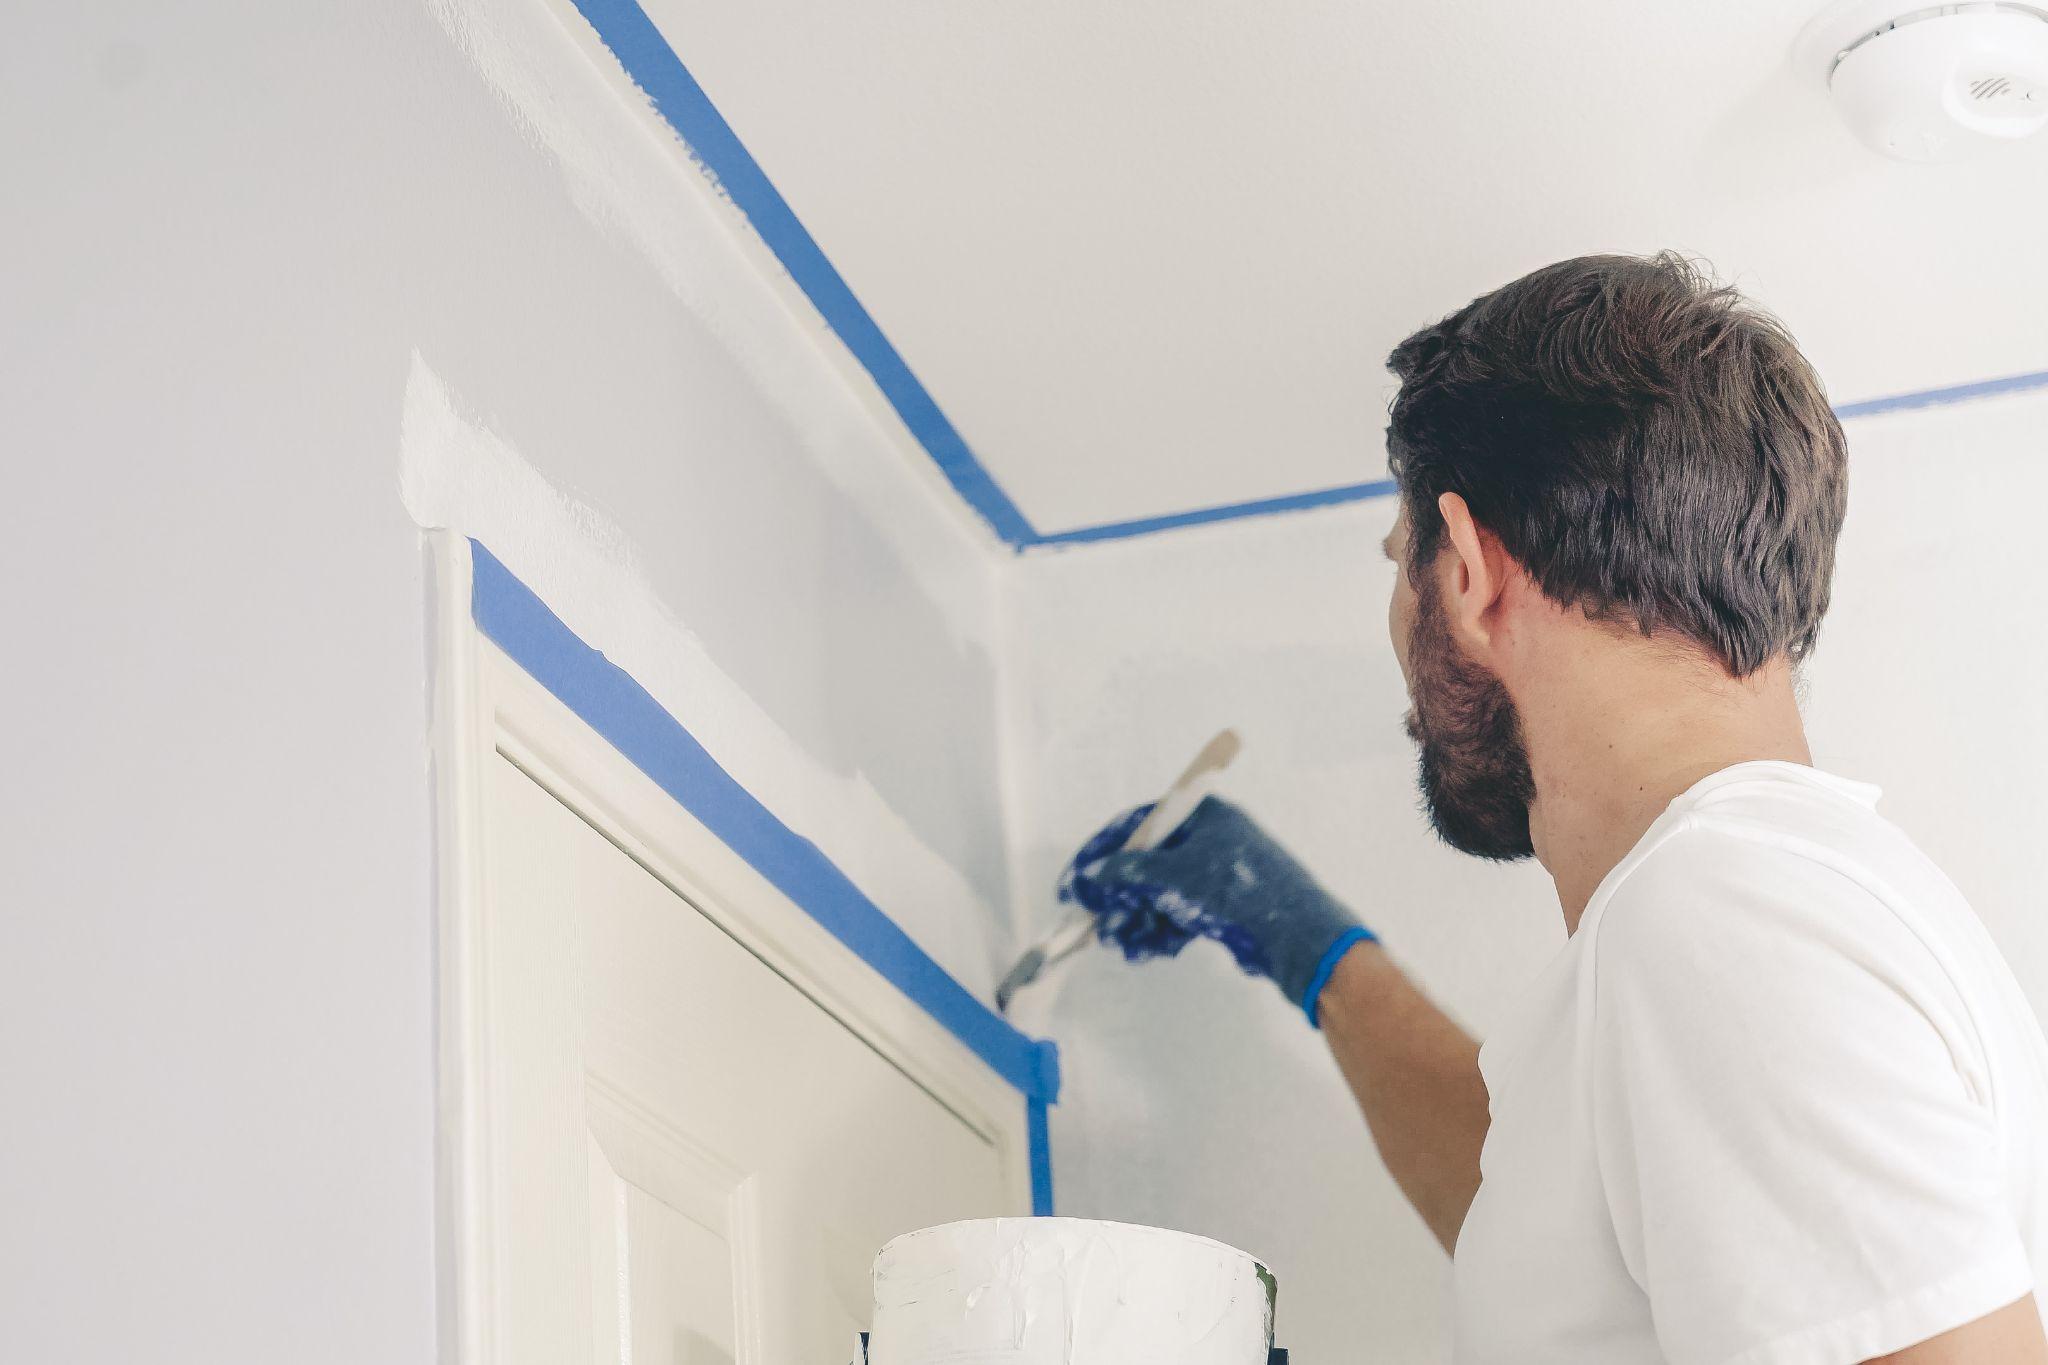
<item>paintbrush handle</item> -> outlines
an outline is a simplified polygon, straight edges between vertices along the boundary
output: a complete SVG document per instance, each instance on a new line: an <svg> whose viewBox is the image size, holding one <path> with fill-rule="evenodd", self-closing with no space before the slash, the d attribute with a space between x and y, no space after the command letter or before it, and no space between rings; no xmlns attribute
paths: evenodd
<svg viewBox="0 0 2048 1365"><path fill-rule="evenodd" d="M1124 844L1125 849L1143 852L1152 848L1176 829L1208 793L1211 783L1207 780L1218 774L1234 760L1241 746L1241 741L1235 730L1226 728L1210 740L1182 772Z"/></svg>

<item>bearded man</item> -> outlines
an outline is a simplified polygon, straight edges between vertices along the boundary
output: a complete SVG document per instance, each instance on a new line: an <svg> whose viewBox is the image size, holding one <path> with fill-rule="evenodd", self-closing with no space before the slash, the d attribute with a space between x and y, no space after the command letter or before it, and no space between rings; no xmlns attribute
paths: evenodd
<svg viewBox="0 0 2048 1365"><path fill-rule="evenodd" d="M1488 294L1396 347L1388 453L1402 508L1384 549L1399 568L1389 627L1409 691L1425 809L1442 840L1475 857L1538 860L1554 881L1569 941L1482 1047L1428 1000L1357 919L1239 809L1211 797L1156 850L1096 852L1073 871L1081 900L1159 901L1218 927L1321 1028L1395 1180L1454 1259L1456 1358L1465 1365L1850 1365L1854 1361L2048 1363L2034 1277L2048 1266L2048 1044L2005 963L1955 886L1876 810L1877 791L1812 767L1794 689L1826 608L1846 489L1846 445L1816 375L1780 325L1675 257L1566 260Z"/></svg>

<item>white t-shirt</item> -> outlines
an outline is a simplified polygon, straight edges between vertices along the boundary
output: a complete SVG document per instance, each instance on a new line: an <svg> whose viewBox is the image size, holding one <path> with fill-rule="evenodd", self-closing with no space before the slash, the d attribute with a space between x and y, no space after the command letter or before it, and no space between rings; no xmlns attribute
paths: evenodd
<svg viewBox="0 0 2048 1365"><path fill-rule="evenodd" d="M2048 1045L2018 985L1960 893L1875 807L1878 791L1790 763L1750 762L1715 773L1675 800L1593 895L1577 931L1480 1053L1492 1112L1479 1189L1455 1250L1457 1360L1463 1365L1845 1365L1907 1347L2018 1300L2048 1265Z"/></svg>

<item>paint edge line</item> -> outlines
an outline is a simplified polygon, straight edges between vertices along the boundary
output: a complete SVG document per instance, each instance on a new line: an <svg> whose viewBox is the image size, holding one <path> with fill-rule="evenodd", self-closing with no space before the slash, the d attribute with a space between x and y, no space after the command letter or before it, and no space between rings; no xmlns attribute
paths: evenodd
<svg viewBox="0 0 2048 1365"><path fill-rule="evenodd" d="M1001 540L1016 548L1036 542L1039 533L982 463L855 294L637 0L571 0L577 10L713 182L737 208L815 308L823 321L875 382L883 396L952 487Z"/></svg>
<svg viewBox="0 0 2048 1365"><path fill-rule="evenodd" d="M1834 409L1837 419L1845 421L1867 416L1950 404L2048 387L2048 369L1912 392L1839 405Z"/></svg>
<svg viewBox="0 0 2048 1365"><path fill-rule="evenodd" d="M1399 486L1391 478L1302 493L1222 505L1174 514L1105 524L1040 535L1033 546L1057 546L1127 539L1167 530L1231 520L1305 510L1372 499L1397 492Z"/></svg>
<svg viewBox="0 0 2048 1365"><path fill-rule="evenodd" d="M1295 511L1394 494L1399 486L1392 480L1382 480L1297 495L1248 501L1177 514L1098 525L1039 535L1027 548L1126 539L1185 526ZM2048 371L2036 371L1853 402L1834 407L1838 421L1902 411L1907 411L2048 388Z"/></svg>

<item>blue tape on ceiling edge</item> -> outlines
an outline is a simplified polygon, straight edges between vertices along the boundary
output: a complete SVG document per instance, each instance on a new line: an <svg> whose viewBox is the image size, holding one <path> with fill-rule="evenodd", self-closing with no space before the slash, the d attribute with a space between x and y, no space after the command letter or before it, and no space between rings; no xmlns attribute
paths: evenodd
<svg viewBox="0 0 2048 1365"><path fill-rule="evenodd" d="M1050 1217L1054 1212L1052 1175L1047 1104L1041 1100L1033 1098L1027 1100L1027 1122L1029 1137L1031 1200L1033 1216Z"/></svg>
<svg viewBox="0 0 2048 1365"><path fill-rule="evenodd" d="M1962 384L1840 405L1834 409L1839 421L1877 414L1935 406L2048 387L2048 370Z"/></svg>
<svg viewBox="0 0 2048 1365"><path fill-rule="evenodd" d="M791 900L946 1028L1039 1107L1057 1100L1060 1082L1056 1046L1021 1033L950 976L844 874L817 846L788 827L730 776L684 727L630 676L580 639L481 543L471 539L473 566L472 613L480 629L518 664Z"/></svg>
<svg viewBox="0 0 2048 1365"><path fill-rule="evenodd" d="M1036 542L1038 533L984 467L846 283L636 0L573 0L597 34L779 260L828 325L872 377L883 394L950 483L1004 541L1018 548Z"/></svg>
<svg viewBox="0 0 2048 1365"><path fill-rule="evenodd" d="M1397 482L1387 479L1302 493L1217 506L1188 512L1039 534L1033 545L1082 544L1135 537L1180 527L1308 509L1396 494L1399 490ZM1834 410L1839 421L2048 388L2048 370L1907 393L1839 405Z"/></svg>
<svg viewBox="0 0 2048 1365"><path fill-rule="evenodd" d="M1364 500L1397 492L1398 484L1388 479L1178 513L1040 535L1036 545L1080 544L1135 537L1164 530L1253 516L1273 514Z"/></svg>

